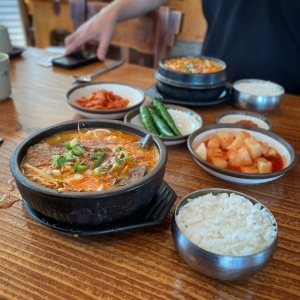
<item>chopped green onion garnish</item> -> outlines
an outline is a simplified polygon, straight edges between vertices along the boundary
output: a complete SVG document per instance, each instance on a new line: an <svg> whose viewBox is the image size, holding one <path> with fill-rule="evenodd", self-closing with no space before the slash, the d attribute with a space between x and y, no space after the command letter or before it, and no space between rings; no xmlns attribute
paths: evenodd
<svg viewBox="0 0 300 300"><path fill-rule="evenodd" d="M79 144L75 144L77 145L73 146L71 150L73 154L78 156L86 152Z"/></svg>
<svg viewBox="0 0 300 300"><path fill-rule="evenodd" d="M52 158L54 167L55 166L60 166L70 161L66 158L67 157L57 155L53 155Z"/></svg>
<svg viewBox="0 0 300 300"><path fill-rule="evenodd" d="M126 160L130 161L134 161L134 159L133 158L129 156L126 156L123 158L122 159L124 163Z"/></svg>
<svg viewBox="0 0 300 300"><path fill-rule="evenodd" d="M122 166L123 164L123 160L118 158L119 157L114 157L111 162L115 165Z"/></svg>
<svg viewBox="0 0 300 300"><path fill-rule="evenodd" d="M97 158L93 163L93 166L96 167L98 167L101 163L103 159L103 157L101 157Z"/></svg>
<svg viewBox="0 0 300 300"><path fill-rule="evenodd" d="M58 161L59 155L52 155L52 159L53 163L54 166L58 166L57 159Z"/></svg>
<svg viewBox="0 0 300 300"><path fill-rule="evenodd" d="M67 143L66 141L64 145L67 150L71 150L72 146L71 148L70 141L67 141Z"/></svg>
<svg viewBox="0 0 300 300"><path fill-rule="evenodd" d="M60 166L68 162L68 159L63 156L62 156L58 158L57 161L58 166Z"/></svg>
<svg viewBox="0 0 300 300"><path fill-rule="evenodd" d="M101 151L97 152L91 152L90 155L91 158L103 158L105 154L105 152Z"/></svg>
<svg viewBox="0 0 300 300"><path fill-rule="evenodd" d="M99 168L95 168L94 171L96 174L105 174L106 172L106 170L102 167L97 167Z"/></svg>
<svg viewBox="0 0 300 300"><path fill-rule="evenodd" d="M67 152L62 155L69 161L74 161L78 160L78 157L73 154L71 150Z"/></svg>
<svg viewBox="0 0 300 300"><path fill-rule="evenodd" d="M85 170L89 167L84 163L76 162L74 164L74 170L80 172Z"/></svg>
<svg viewBox="0 0 300 300"><path fill-rule="evenodd" d="M77 138L74 138L74 139L70 141L70 146L71 148L80 143L78 142Z"/></svg>

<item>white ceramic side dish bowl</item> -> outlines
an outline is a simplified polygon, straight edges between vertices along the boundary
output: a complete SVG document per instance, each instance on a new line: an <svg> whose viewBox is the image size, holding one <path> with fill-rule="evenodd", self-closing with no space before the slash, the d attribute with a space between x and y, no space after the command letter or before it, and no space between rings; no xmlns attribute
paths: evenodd
<svg viewBox="0 0 300 300"><path fill-rule="evenodd" d="M226 111L221 113L217 116L216 121L219 124L235 124L238 122L244 121L248 122L249 121L254 123L258 127L263 129L270 130L273 128L273 124L270 119L269 119L263 115L248 111L236 110L229 110L231 111Z"/></svg>
<svg viewBox="0 0 300 300"><path fill-rule="evenodd" d="M201 116L192 110L181 106L165 104L164 105L173 119L177 127L182 134L182 136L166 137L160 137L162 141L163 141L165 145L170 146L186 142L190 134L194 131L202 127L203 123ZM139 108L136 108L127 113L124 118L124 121L128 123L134 124L139 126L144 127L139 113Z"/></svg>
<svg viewBox="0 0 300 300"><path fill-rule="evenodd" d="M66 102L76 111L81 115L88 118L115 119L122 119L126 113L134 108L139 106L143 103L145 99L145 95L144 91L137 87L130 85L121 83L113 82L93 82L87 84L79 85L71 89L66 93L65 98ZM99 109L91 109L83 107L75 101L79 99L84 96L89 98L92 94L92 93L99 89L103 89L109 91L111 91L115 94L129 100L129 103L126 107L118 109L109 109L105 110Z"/></svg>
<svg viewBox="0 0 300 300"><path fill-rule="evenodd" d="M251 129L247 126L231 124L217 124L213 125L207 125L193 132L189 137L187 142L188 148L198 165L209 173L223 180L244 184L258 184L274 180L282 176L294 166L297 160L297 154L293 146L281 137L272 132L256 127L251 127ZM266 142L282 156L284 163L283 169L269 173L255 174L238 172L218 167L203 159L197 155L194 149L202 142L206 141L218 132L231 132L234 136L240 131L245 131L254 137L259 141Z"/></svg>

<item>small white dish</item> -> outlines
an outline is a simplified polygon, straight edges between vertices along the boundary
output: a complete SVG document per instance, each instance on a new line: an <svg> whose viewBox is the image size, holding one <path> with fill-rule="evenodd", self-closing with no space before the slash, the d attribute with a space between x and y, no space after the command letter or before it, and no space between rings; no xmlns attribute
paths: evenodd
<svg viewBox="0 0 300 300"><path fill-rule="evenodd" d="M297 158L297 154L294 148L285 140L271 131L265 130L257 127L232 124L217 124L205 126L193 132L189 137L187 143L190 152L193 156L198 165L209 173L219 178L224 180L242 184L258 184L274 180L285 174L288 171L296 164ZM269 173L259 174L244 173L218 167L199 157L194 150L196 146L212 137L218 132L230 132L235 136L239 131L244 131L248 132L259 141L266 142L278 152L282 156L284 163L283 169Z"/></svg>
<svg viewBox="0 0 300 300"><path fill-rule="evenodd" d="M173 119L175 124L180 132L182 133L182 136L166 137L161 137L161 139L165 145L169 146L184 143L187 139L190 134L196 130L202 127L203 123L201 116L192 110L181 106L165 104L164 105ZM134 124L139 126L144 127L139 113L139 108L135 108L137 109L132 110L125 115L124 120L125 122Z"/></svg>
<svg viewBox="0 0 300 300"><path fill-rule="evenodd" d="M71 89L66 93L65 98L66 102L81 115L88 118L115 119L120 119L124 117L126 113L134 108L139 106L143 103L145 99L145 95L144 91L137 87L130 85L121 83L113 82L94 82L90 83L79 85ZM126 107L118 109L100 110L102 109L90 109L80 106L76 101L84 96L87 97L91 96L93 92L100 89L111 91L115 94L129 100L129 103Z"/></svg>
<svg viewBox="0 0 300 300"><path fill-rule="evenodd" d="M232 110L230 111L226 111L219 114L216 118L216 122L219 124L237 124L237 122L244 121L250 121L257 125L260 128L267 130L272 130L273 126L273 124L270 119L260 114L248 111L236 110ZM250 125L250 124L247 126L256 126L254 125Z"/></svg>

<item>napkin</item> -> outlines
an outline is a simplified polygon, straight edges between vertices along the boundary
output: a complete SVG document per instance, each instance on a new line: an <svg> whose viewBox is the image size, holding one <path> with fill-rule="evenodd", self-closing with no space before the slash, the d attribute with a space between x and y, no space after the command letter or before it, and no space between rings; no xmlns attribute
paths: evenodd
<svg viewBox="0 0 300 300"><path fill-rule="evenodd" d="M52 65L52 59L56 58L57 57L62 55L57 55L53 56L53 55L51 56L47 56L40 59L35 62L35 63L44 67L51 67Z"/></svg>

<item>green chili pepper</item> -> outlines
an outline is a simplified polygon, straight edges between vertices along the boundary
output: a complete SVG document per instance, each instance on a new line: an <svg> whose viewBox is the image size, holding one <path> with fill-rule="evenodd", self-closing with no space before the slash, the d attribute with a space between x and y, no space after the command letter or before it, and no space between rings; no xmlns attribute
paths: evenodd
<svg viewBox="0 0 300 300"><path fill-rule="evenodd" d="M153 133L159 136L159 133L155 126L154 120L153 119L147 106L143 105L141 105L139 110L143 125L144 125L144 127Z"/></svg>
<svg viewBox="0 0 300 300"><path fill-rule="evenodd" d="M153 119L158 130L160 134L160 136L170 136L168 137L174 136L174 135L169 127L164 121L156 112L154 109L149 107L150 108L148 108Z"/></svg>
<svg viewBox="0 0 300 300"><path fill-rule="evenodd" d="M159 115L166 123L177 137L182 135L176 126L174 122L174 121L164 105L161 101L154 99L152 99L153 105L156 111Z"/></svg>

